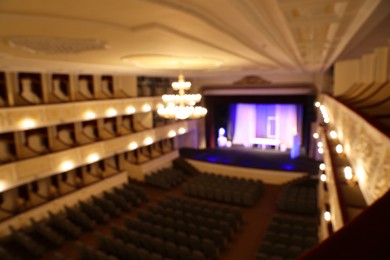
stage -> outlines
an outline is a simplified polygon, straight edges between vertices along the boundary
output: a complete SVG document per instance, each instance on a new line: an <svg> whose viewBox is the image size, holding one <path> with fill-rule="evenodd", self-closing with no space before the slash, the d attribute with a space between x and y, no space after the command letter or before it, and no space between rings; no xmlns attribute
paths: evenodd
<svg viewBox="0 0 390 260"><path fill-rule="evenodd" d="M320 162L314 160L306 157L300 157L293 159L290 158L290 151L283 152L278 150L265 150L256 148L234 147L229 148L199 149L184 148L180 149L180 155L185 158L207 162L236 166L272 170L296 172L306 172L312 175L317 175Z"/></svg>

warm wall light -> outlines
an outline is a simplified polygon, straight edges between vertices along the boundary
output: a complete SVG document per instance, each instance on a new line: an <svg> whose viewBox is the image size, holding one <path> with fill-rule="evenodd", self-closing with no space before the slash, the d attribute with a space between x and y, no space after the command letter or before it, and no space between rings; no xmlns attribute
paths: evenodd
<svg viewBox="0 0 390 260"><path fill-rule="evenodd" d="M144 112L148 112L151 111L151 106L148 104L144 104L142 107L142 111Z"/></svg>
<svg viewBox="0 0 390 260"><path fill-rule="evenodd" d="M318 148L318 153L321 154L325 153L324 152L324 149L321 147Z"/></svg>
<svg viewBox="0 0 390 260"><path fill-rule="evenodd" d="M314 106L318 108L319 107L321 106L321 103L318 101L314 103Z"/></svg>
<svg viewBox="0 0 390 260"><path fill-rule="evenodd" d="M146 145L149 145L153 143L153 139L150 137L146 137L143 142L145 146Z"/></svg>
<svg viewBox="0 0 390 260"><path fill-rule="evenodd" d="M60 170L64 172L64 171L68 171L74 168L74 164L73 161L69 160L65 161L60 164Z"/></svg>
<svg viewBox="0 0 390 260"><path fill-rule="evenodd" d="M178 130L179 135L180 134L182 134L186 133L186 129L184 127L180 127Z"/></svg>
<svg viewBox="0 0 390 260"><path fill-rule="evenodd" d="M323 147L323 143L321 141L317 143L317 147L322 148Z"/></svg>
<svg viewBox="0 0 390 260"><path fill-rule="evenodd" d="M337 150L335 151L339 154L343 152L343 146L340 144L338 144L335 149Z"/></svg>
<svg viewBox="0 0 390 260"><path fill-rule="evenodd" d="M88 111L84 113L84 118L87 119L92 119L96 118L96 114L92 111Z"/></svg>
<svg viewBox="0 0 390 260"><path fill-rule="evenodd" d="M126 112L127 114L131 114L135 113L136 109L132 106L127 106L126 108Z"/></svg>
<svg viewBox="0 0 390 260"><path fill-rule="evenodd" d="M331 219L331 213L329 211L325 211L323 215L325 220L325 221L329 222Z"/></svg>
<svg viewBox="0 0 390 260"><path fill-rule="evenodd" d="M36 124L35 120L28 118L21 120L19 124L22 129L28 129L32 128L36 126Z"/></svg>
<svg viewBox="0 0 390 260"><path fill-rule="evenodd" d="M168 137L175 137L176 136L176 132L174 130L170 130L168 133Z"/></svg>
<svg viewBox="0 0 390 260"><path fill-rule="evenodd" d="M113 117L117 115L117 110L113 108L110 108L106 110L106 116L111 117Z"/></svg>
<svg viewBox="0 0 390 260"><path fill-rule="evenodd" d="M131 142L128 147L130 150L134 150L134 149L138 148L138 144L135 142Z"/></svg>
<svg viewBox="0 0 390 260"><path fill-rule="evenodd" d="M91 153L93 154L89 154L86 159L86 160L88 163L92 163L98 161L100 158L98 154L96 153Z"/></svg>
<svg viewBox="0 0 390 260"><path fill-rule="evenodd" d="M318 133L314 133L313 136L314 139L318 139L319 138L319 134Z"/></svg>
<svg viewBox="0 0 390 260"><path fill-rule="evenodd" d="M323 171L324 169L325 171L326 165L323 163L322 163L319 165L319 169Z"/></svg>
<svg viewBox="0 0 390 260"><path fill-rule="evenodd" d="M324 182L328 179L327 178L326 174L322 173L320 176L320 180L323 182Z"/></svg>
<svg viewBox="0 0 390 260"><path fill-rule="evenodd" d="M0 192L4 191L8 186L8 183L6 181L2 180L0 180Z"/></svg>
<svg viewBox="0 0 390 260"><path fill-rule="evenodd" d="M331 132L330 130L330 136L332 139L336 139L337 137L338 136L336 131L332 130Z"/></svg>
<svg viewBox="0 0 390 260"><path fill-rule="evenodd" d="M346 166L344 169L344 175L345 179L349 181L352 180L353 176L352 169L350 166Z"/></svg>

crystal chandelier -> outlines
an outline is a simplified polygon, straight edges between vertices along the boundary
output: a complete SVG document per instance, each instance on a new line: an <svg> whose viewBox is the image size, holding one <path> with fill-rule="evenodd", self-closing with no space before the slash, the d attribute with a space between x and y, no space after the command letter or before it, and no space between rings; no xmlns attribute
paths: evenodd
<svg viewBox="0 0 390 260"><path fill-rule="evenodd" d="M163 95L162 98L163 102L167 104L158 108L157 112L161 117L169 119L180 119L197 118L204 117L207 113L207 109L201 106L195 106L201 99L201 94L185 94L185 91L189 90L191 86L191 82L186 81L182 73L180 72L178 77L178 81L172 83L173 90L178 91L178 94L166 95L168 94Z"/></svg>

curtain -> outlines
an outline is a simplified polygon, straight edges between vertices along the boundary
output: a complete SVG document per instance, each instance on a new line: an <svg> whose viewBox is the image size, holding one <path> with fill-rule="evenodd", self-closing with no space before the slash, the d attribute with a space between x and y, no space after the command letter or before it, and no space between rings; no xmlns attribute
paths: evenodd
<svg viewBox="0 0 390 260"><path fill-rule="evenodd" d="M233 144L243 145L250 148L251 144L250 139L254 137L266 138L270 138L267 132L267 128L271 118L275 118L275 128L273 132L275 132L275 139L279 139L282 145L290 149L293 145L293 140L295 135L300 134L301 127L298 127L298 115L297 106L293 104L235 104L230 106L230 117L228 129L228 139L230 133Z"/></svg>
<svg viewBox="0 0 390 260"><path fill-rule="evenodd" d="M256 136L256 105L250 104L236 104L236 114L234 119L234 123L235 127L233 139L233 144L238 144L243 145L246 147L251 147L250 139Z"/></svg>

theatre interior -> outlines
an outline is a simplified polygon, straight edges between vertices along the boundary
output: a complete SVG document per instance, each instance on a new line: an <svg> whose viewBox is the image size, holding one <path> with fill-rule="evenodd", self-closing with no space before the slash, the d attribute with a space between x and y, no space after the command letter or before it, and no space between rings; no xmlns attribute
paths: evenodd
<svg viewBox="0 0 390 260"><path fill-rule="evenodd" d="M390 259L390 0L380 0L58 0L54 1L1 0L0 9L0 259L31 259L58 260L75 259L195 260Z"/></svg>

